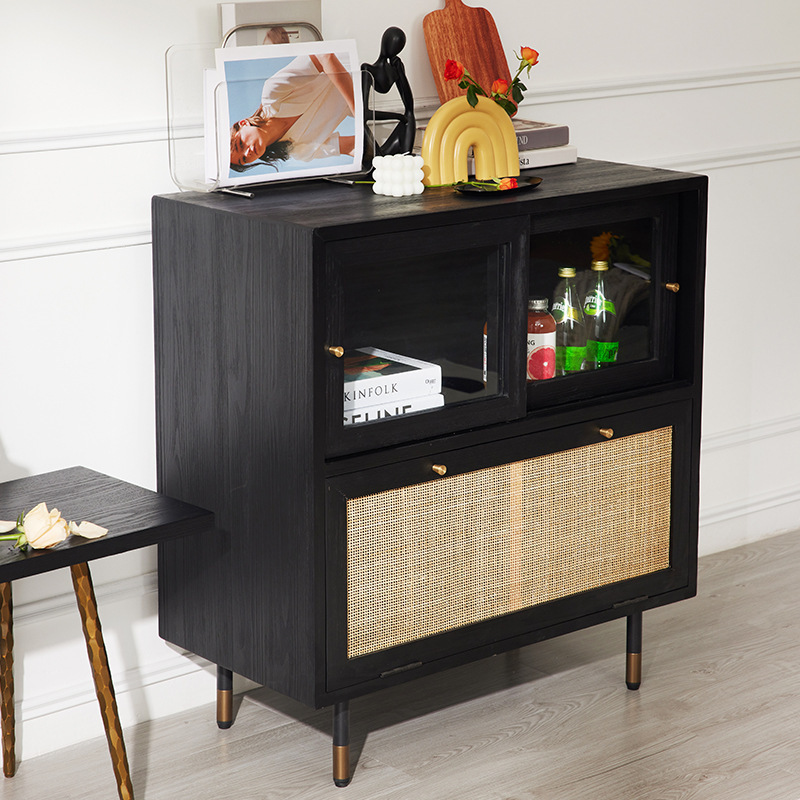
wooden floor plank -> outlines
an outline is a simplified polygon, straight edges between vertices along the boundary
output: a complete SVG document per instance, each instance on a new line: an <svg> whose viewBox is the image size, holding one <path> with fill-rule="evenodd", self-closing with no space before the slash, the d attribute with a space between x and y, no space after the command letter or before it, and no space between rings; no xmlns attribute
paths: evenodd
<svg viewBox="0 0 800 800"><path fill-rule="evenodd" d="M330 776L330 710L313 711L262 688L239 697L236 724L226 732L215 727L213 698L201 709L135 726L125 731L136 796L140 800L263 800L323 800L334 797L347 800L745 800L800 800L800 531L701 559L699 597L644 614L643 684L637 693L624 686L625 623L621 620L406 684L352 701L353 783L346 789L334 789ZM104 741L100 739L19 763L18 776L3 781L2 800L110 800L116 793Z"/></svg>

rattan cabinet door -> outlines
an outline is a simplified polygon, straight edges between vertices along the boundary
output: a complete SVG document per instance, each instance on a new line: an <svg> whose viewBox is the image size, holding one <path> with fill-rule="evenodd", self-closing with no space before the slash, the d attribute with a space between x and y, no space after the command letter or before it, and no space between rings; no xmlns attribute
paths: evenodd
<svg viewBox="0 0 800 800"><path fill-rule="evenodd" d="M663 594L691 583L689 488L689 404L677 404L439 455L435 464L447 468L442 477L432 471L433 462L413 462L377 470L369 477L373 490L364 492L363 476L337 478L329 484L329 689L444 658L460 652L516 638L641 597Z"/></svg>

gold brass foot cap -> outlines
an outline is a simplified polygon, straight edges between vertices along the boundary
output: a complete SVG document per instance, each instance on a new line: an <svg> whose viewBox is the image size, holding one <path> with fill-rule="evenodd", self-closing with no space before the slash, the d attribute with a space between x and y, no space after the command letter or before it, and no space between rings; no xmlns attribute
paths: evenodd
<svg viewBox="0 0 800 800"><path fill-rule="evenodd" d="M348 785L351 779L350 772L350 760L349 745L341 746L334 745L332 749L333 755L333 776L334 782L337 787L343 787Z"/></svg>

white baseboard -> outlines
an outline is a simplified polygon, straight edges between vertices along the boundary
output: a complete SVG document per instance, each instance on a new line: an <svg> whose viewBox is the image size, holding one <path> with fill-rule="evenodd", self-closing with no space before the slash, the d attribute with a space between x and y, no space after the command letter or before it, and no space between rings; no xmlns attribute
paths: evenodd
<svg viewBox="0 0 800 800"><path fill-rule="evenodd" d="M196 656L175 654L172 658L129 671L121 676L112 672L120 719L124 730L134 724L171 715L208 704L210 716L214 714L216 680L214 667ZM104 736L103 726L87 663L87 680L78 685L61 687L50 693L28 698L17 704L17 759L28 759L84 741Z"/></svg>
<svg viewBox="0 0 800 800"><path fill-rule="evenodd" d="M701 510L700 517L699 552L701 556L730 549L800 529L800 487L752 496L739 502L728 502Z"/></svg>

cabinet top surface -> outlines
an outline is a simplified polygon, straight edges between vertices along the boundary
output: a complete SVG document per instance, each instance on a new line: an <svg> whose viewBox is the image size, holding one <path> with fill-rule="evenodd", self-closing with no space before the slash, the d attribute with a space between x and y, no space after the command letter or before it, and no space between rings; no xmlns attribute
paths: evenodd
<svg viewBox="0 0 800 800"><path fill-rule="evenodd" d="M580 159L578 163L527 171L522 176L540 175L543 179L541 186L529 191L466 196L446 188L426 189L423 194L404 198L376 196L369 185L347 185L323 180L292 184L275 184L257 188L255 197L251 199L220 193L183 193L164 196L158 200L173 200L219 212L267 220L313 230L327 240L350 235L349 226L369 223L374 231L434 225L548 212L609 200L611 196L628 199L656 194L702 189L708 180L703 176L648 167Z"/></svg>

